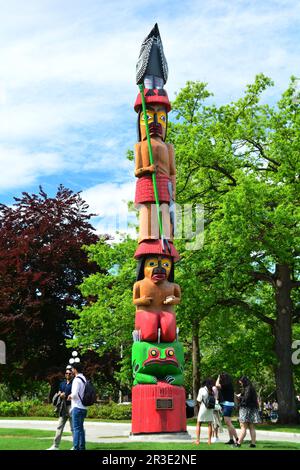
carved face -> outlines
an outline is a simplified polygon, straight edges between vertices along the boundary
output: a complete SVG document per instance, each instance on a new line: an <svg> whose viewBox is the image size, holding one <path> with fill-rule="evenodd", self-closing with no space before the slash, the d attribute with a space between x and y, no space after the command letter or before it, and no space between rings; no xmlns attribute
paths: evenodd
<svg viewBox="0 0 300 470"><path fill-rule="evenodd" d="M168 279L172 266L172 261L170 258L163 256L157 256L153 255L155 256L150 256L146 259L144 267L144 276L153 281L151 282L157 283Z"/></svg>
<svg viewBox="0 0 300 470"><path fill-rule="evenodd" d="M160 137L163 141L166 137L167 119L167 113L165 107L161 105L153 105L147 105L147 113L148 121L150 136L153 137ZM144 114L142 111L140 114L140 128L141 140L145 140L147 138L146 133L146 127L144 118Z"/></svg>

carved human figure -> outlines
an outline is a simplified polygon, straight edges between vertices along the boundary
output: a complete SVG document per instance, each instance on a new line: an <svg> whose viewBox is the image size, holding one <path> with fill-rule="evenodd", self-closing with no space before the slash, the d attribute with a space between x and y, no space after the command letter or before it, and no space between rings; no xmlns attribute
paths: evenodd
<svg viewBox="0 0 300 470"><path fill-rule="evenodd" d="M141 340L154 342L158 340L158 328L161 332L160 340L163 342L173 342L176 338L176 318L174 310L174 305L180 304L181 296L180 286L174 283L174 267L171 257L153 255L141 259L138 268L138 276L133 288L133 302L136 306L135 328L141 332Z"/></svg>
<svg viewBox="0 0 300 470"><path fill-rule="evenodd" d="M173 215L170 211L170 207L175 199L176 189L176 171L174 151L173 145L165 143L167 124L167 113L170 108L165 90L151 90L151 101L147 103L147 90L145 90L147 111L147 115L153 158L153 165L150 161L149 148L147 140L145 120L143 112L139 111L138 125L139 125L139 141L135 146L135 175L138 179L136 186L135 202L139 209L140 217L139 223L140 227L139 238L139 242L146 240L155 240L159 239L159 230L156 205L153 186L152 175L155 171L158 191L164 236L168 240L173 240ZM136 104L135 109L139 108Z"/></svg>

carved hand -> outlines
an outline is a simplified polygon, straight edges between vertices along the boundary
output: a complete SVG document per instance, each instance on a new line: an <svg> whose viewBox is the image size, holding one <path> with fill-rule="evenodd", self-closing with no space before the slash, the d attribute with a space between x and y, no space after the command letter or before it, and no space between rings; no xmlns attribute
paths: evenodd
<svg viewBox="0 0 300 470"><path fill-rule="evenodd" d="M173 304L175 299L177 298L173 295L169 296L168 295L163 303L166 304Z"/></svg>
<svg viewBox="0 0 300 470"><path fill-rule="evenodd" d="M138 300L138 304L143 305L150 305L150 304L153 299L152 297L143 296Z"/></svg>

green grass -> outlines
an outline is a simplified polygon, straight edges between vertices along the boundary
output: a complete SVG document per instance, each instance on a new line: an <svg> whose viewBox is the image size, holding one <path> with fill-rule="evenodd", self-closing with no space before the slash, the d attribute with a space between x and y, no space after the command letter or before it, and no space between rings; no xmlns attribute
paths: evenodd
<svg viewBox="0 0 300 470"><path fill-rule="evenodd" d="M21 420L28 421L32 420L45 421L58 421L58 417L42 417L35 416L31 417L0 417L0 423L2 419L3 420ZM131 423L131 420L118 420L108 419L90 418L86 418L85 421L96 422L102 422L123 423Z"/></svg>
<svg viewBox="0 0 300 470"><path fill-rule="evenodd" d="M271 423L265 423L261 424L258 424L255 426L257 430L272 431L281 432L300 433L300 425L290 424L292 425L283 425ZM187 420L187 424L190 425L195 425L196 427L196 422L197 422L196 418L192 418ZM232 422L235 427L235 428L240 429L240 425L238 420L233 418ZM223 422L223 426L226 431L226 426ZM203 422L203 426L207 426L204 424Z"/></svg>
<svg viewBox="0 0 300 470"><path fill-rule="evenodd" d="M53 439L55 434L53 431L31 430L24 429L2 428L0 431L0 450L44 450L50 447L53 443ZM72 447L72 443L67 441L62 441L61 446L61 450L67 450ZM64 433L65 436L72 434L70 433Z"/></svg>
<svg viewBox="0 0 300 470"><path fill-rule="evenodd" d="M113 443L105 444L107 443L96 444L90 443L88 449L91 450L164 450L192 450L196 451L209 450L222 450L232 451L249 450L249 447L250 441L245 441L242 447L237 449L237 448L222 444L212 444L210 446L203 441L198 445L191 443L137 443ZM250 449L251 450L300 450L300 443L280 442L260 441L255 449Z"/></svg>
<svg viewBox="0 0 300 470"><path fill-rule="evenodd" d="M50 447L53 442L54 432L50 431L45 431L35 430L2 428L0 431L0 450L44 450ZM201 450L231 450L236 451L249 449L249 442L246 441L240 449L233 448L222 444L215 444L208 446L204 441L198 446L192 443L169 443L135 442L105 443L87 443L87 450L133 450L192 450L196 451ZM259 441L256 450L300 450L300 443ZM73 442L62 440L60 450L70 450ZM63 435L70 435L70 433L66 433Z"/></svg>

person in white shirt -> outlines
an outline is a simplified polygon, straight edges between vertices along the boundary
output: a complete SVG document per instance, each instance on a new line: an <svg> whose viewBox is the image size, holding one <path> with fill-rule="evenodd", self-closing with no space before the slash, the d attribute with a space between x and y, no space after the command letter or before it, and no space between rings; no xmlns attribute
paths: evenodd
<svg viewBox="0 0 300 470"><path fill-rule="evenodd" d="M86 379L82 372L83 368L81 363L74 363L72 367L72 371L74 376L71 393L68 398L71 402L71 410L73 426L73 446L74 450L85 450L85 441L84 420L87 414L87 408L82 403L85 387Z"/></svg>
<svg viewBox="0 0 300 470"><path fill-rule="evenodd" d="M209 395L214 396L213 392L213 388L214 382L210 379L206 379L203 383L198 393L197 400L200 404L197 420L196 431L196 439L195 444L199 445L200 441L201 423L208 423L208 444L211 445L212 431L213 415L214 409L210 409L206 407L205 403L205 399L209 397Z"/></svg>

